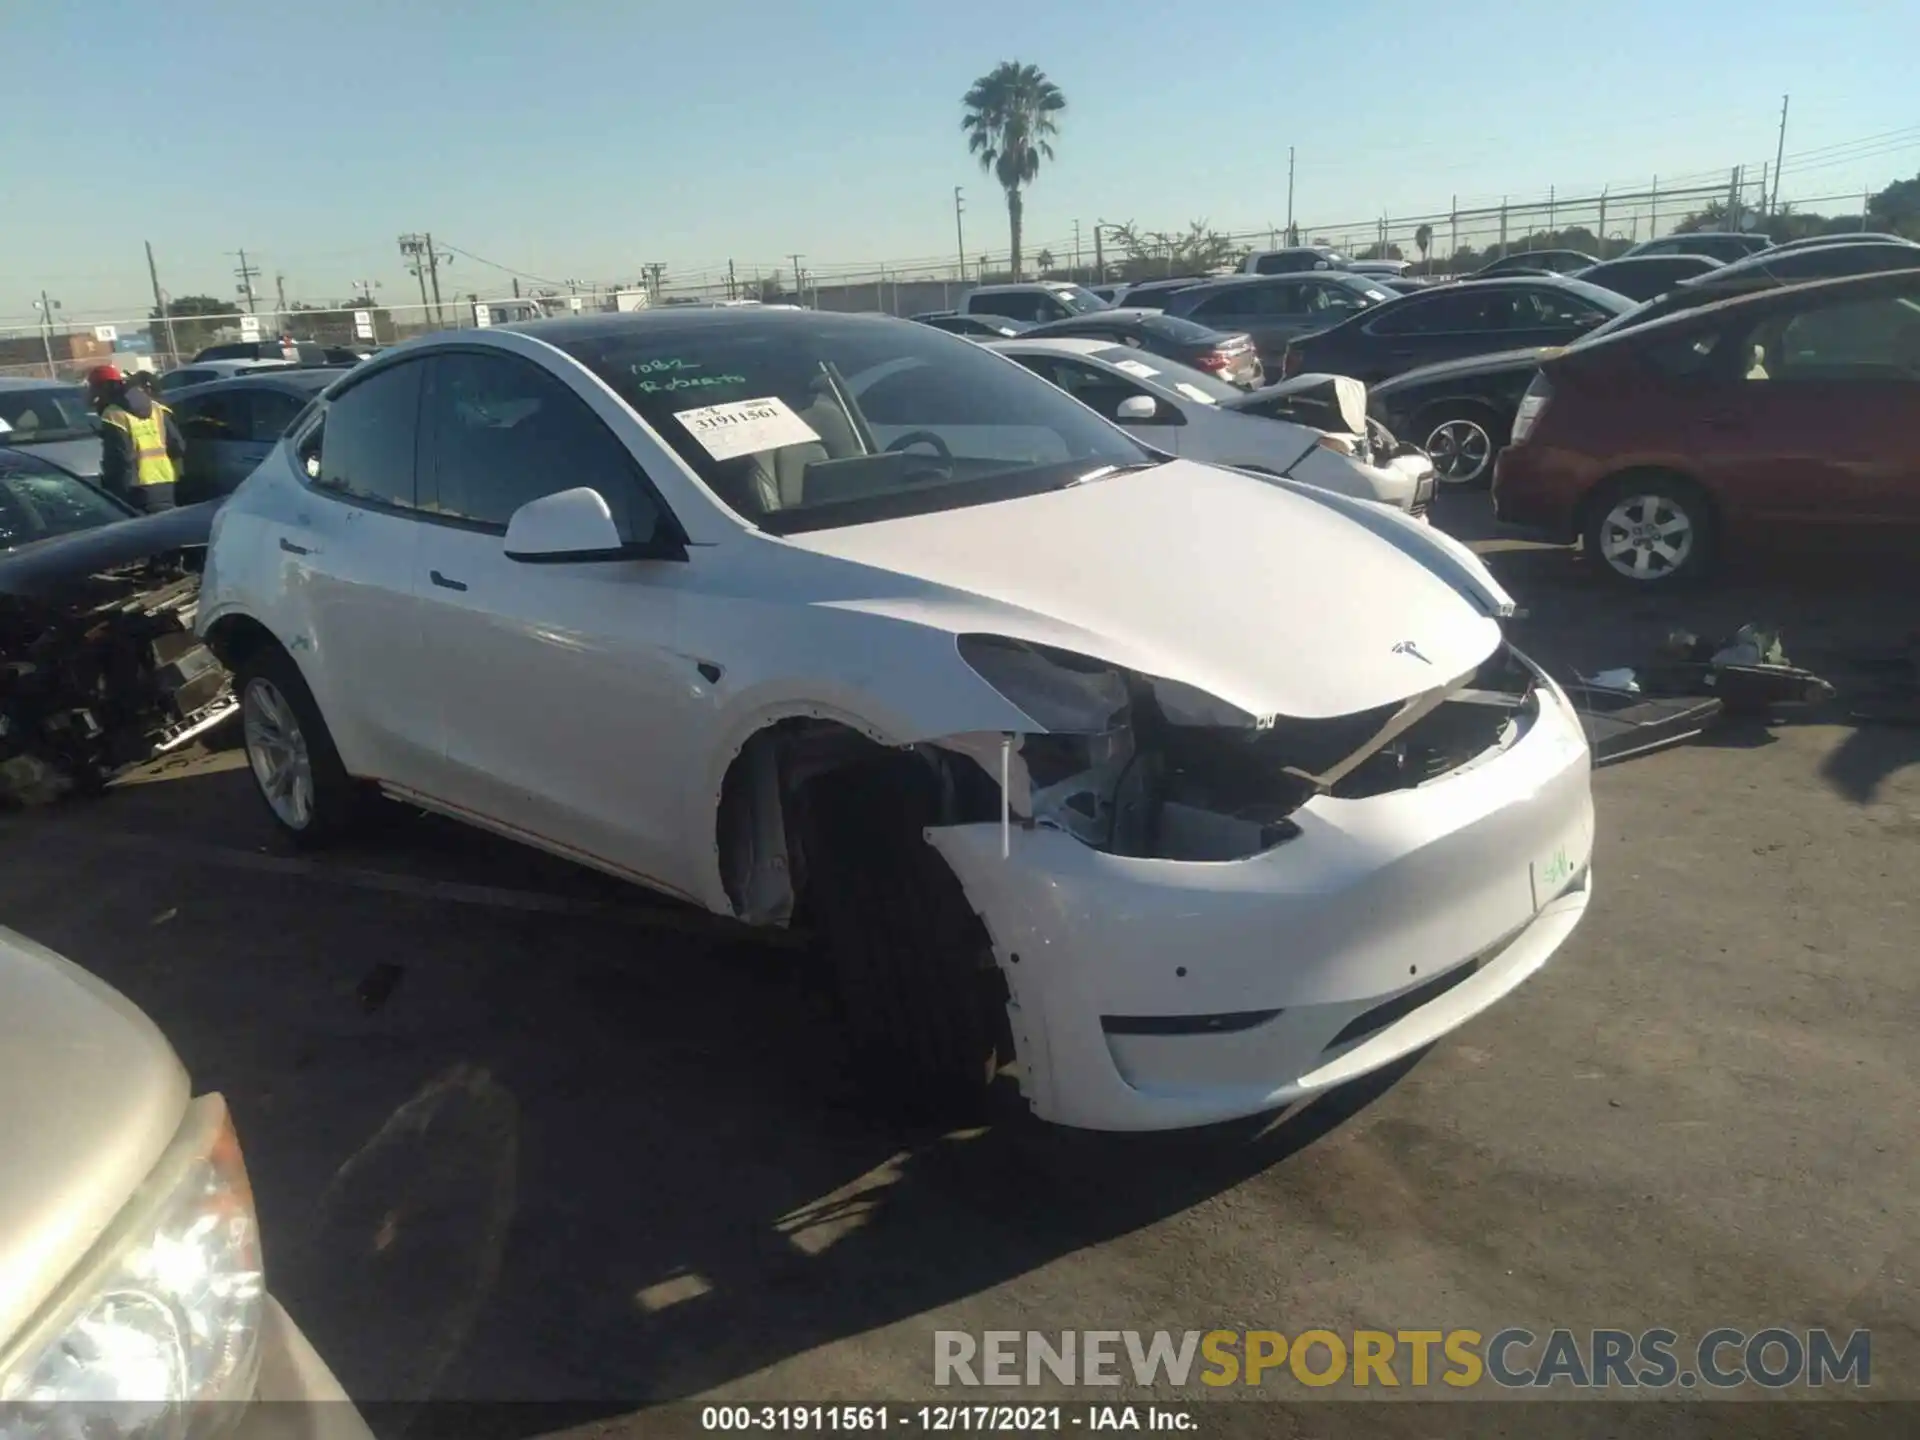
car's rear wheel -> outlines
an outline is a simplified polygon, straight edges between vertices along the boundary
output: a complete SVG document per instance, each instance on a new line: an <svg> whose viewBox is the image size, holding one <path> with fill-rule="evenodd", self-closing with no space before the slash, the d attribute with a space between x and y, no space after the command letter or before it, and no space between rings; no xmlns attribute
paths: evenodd
<svg viewBox="0 0 1920 1440"><path fill-rule="evenodd" d="M869 765L829 775L808 787L801 805L807 903L833 971L850 1050L874 1095L887 1107L917 1118L957 1119L985 1111L1001 1068L1014 1058L1006 1013L1006 990L983 926L951 871L923 835L933 815L931 788L914 763Z"/></svg>
<svg viewBox="0 0 1920 1440"><path fill-rule="evenodd" d="M241 662L236 676L244 750L258 791L275 823L300 846L319 846L340 837L359 817L363 798L360 787L348 776L315 701L292 659L279 646L262 645Z"/></svg>
<svg viewBox="0 0 1920 1440"><path fill-rule="evenodd" d="M1622 476L1606 484L1588 504L1582 538L1584 551L1613 578L1642 587L1676 588L1704 577L1712 567L1717 545L1716 515L1707 494L1686 478L1655 471Z"/></svg>
<svg viewBox="0 0 1920 1440"><path fill-rule="evenodd" d="M1489 482L1498 453L1504 446L1498 418L1492 410L1470 404L1436 408L1422 416L1416 431L1424 437L1420 442L1433 464L1439 484L1456 489L1481 488Z"/></svg>

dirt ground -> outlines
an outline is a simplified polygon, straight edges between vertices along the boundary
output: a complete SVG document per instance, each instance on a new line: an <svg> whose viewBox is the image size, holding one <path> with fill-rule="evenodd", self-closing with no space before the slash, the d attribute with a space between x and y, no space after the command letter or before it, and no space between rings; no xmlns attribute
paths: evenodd
<svg viewBox="0 0 1920 1440"><path fill-rule="evenodd" d="M934 1329L1060 1329L1668 1327L1690 1337L1718 1325L1871 1328L1875 1391L1920 1399L1920 1044L1920 731L1848 725L1849 655L1920 629L1920 602L1888 580L1829 579L1791 590L1738 578L1702 597L1648 604L1603 587L1564 551L1484 544L1528 613L1516 633L1556 671L1630 662L1672 626L1710 633L1756 617L1780 622L1792 656L1843 683L1843 701L1801 721L1748 728L1599 771L1595 901L1583 926L1547 971L1412 1065L1257 1136L1244 1127L1187 1137L1085 1137L1016 1124L956 1137L902 1132L867 1116L845 1078L827 1004L794 953L747 942L614 882L432 819L399 815L351 851L306 860L280 848L234 754L189 755L96 802L0 818L0 918L118 985L165 1029L196 1079L232 1102L260 1203L272 1286L355 1397L567 1399L610 1419L674 1398L903 1399L931 1395ZM1461 503L1448 528L1480 535L1477 509Z"/></svg>

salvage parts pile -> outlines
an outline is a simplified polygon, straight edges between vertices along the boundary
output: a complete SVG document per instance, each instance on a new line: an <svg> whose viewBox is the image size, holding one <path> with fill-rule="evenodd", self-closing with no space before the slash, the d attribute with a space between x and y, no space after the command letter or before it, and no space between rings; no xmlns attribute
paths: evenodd
<svg viewBox="0 0 1920 1440"><path fill-rule="evenodd" d="M236 710L227 673L192 633L200 582L199 549L164 551L101 570L60 577L59 584L22 595L0 587L0 804L46 804L67 793L96 791L121 771L183 744L225 721Z"/></svg>

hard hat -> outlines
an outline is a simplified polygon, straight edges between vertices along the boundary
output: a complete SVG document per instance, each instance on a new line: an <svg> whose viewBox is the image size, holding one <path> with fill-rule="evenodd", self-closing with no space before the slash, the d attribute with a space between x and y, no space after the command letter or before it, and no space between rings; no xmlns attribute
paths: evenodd
<svg viewBox="0 0 1920 1440"><path fill-rule="evenodd" d="M92 368L87 372L86 380L89 385L97 386L124 382L125 377L119 368L111 364L102 364Z"/></svg>

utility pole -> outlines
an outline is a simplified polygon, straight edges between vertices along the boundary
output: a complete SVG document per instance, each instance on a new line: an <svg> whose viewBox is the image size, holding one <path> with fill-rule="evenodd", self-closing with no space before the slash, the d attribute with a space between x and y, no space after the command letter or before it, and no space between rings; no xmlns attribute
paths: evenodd
<svg viewBox="0 0 1920 1440"><path fill-rule="evenodd" d="M418 233L407 233L397 238L400 251L408 261L408 270L416 276L420 292L423 324L425 323L429 307L426 272L427 268L425 259L426 239Z"/></svg>
<svg viewBox="0 0 1920 1440"><path fill-rule="evenodd" d="M1784 153L1784 144L1790 95L1783 95L1782 107L1773 173L1773 190L1770 200L1763 190L1762 199L1764 205L1770 215L1778 213L1780 176Z"/></svg>
<svg viewBox="0 0 1920 1440"><path fill-rule="evenodd" d="M1743 166L1737 165L1732 168L1730 179L1730 188L1726 212L1726 228L1730 231L1737 230L1741 199Z"/></svg>
<svg viewBox="0 0 1920 1440"><path fill-rule="evenodd" d="M57 369L52 348L53 310L60 308L60 303L49 298L47 291L42 289L41 298L36 307L41 312L43 346L49 378L57 378Z"/></svg>
<svg viewBox="0 0 1920 1440"><path fill-rule="evenodd" d="M728 261L727 276L727 293L730 300L737 299L737 284L734 260L730 257Z"/></svg>
<svg viewBox="0 0 1920 1440"><path fill-rule="evenodd" d="M1081 222L1076 218L1073 222L1074 235L1073 272L1077 279L1080 268L1081 248Z"/></svg>
<svg viewBox="0 0 1920 1440"><path fill-rule="evenodd" d="M179 355L167 297L158 280L156 265L151 242L147 241L145 247L156 310L165 330L169 359L173 367L179 364Z"/></svg>
<svg viewBox="0 0 1920 1440"><path fill-rule="evenodd" d="M283 328L286 322L287 304L285 290L285 278L284 273L277 272L275 277L278 312L278 317Z"/></svg>
<svg viewBox="0 0 1920 1440"><path fill-rule="evenodd" d="M662 262L649 262L644 267L648 276L648 291L651 303L657 305L661 300L662 275L666 267Z"/></svg>
<svg viewBox="0 0 1920 1440"><path fill-rule="evenodd" d="M437 323L444 323L441 310L441 294L438 280L439 254L433 243L431 233L427 232L424 237L425 241L428 270L432 286L435 318ZM446 257L450 265L452 257L450 253Z"/></svg>
<svg viewBox="0 0 1920 1440"><path fill-rule="evenodd" d="M1657 174L1652 180L1649 196L1649 240L1658 237L1657 219L1658 187Z"/></svg>
<svg viewBox="0 0 1920 1440"><path fill-rule="evenodd" d="M804 307L806 303L805 298L804 273L801 267L802 256L798 251L791 255L794 271L794 284L797 303Z"/></svg>
<svg viewBox="0 0 1920 1440"><path fill-rule="evenodd" d="M241 249L236 252L228 252L236 255L240 263L233 273L241 282L236 288L236 292L245 296L248 314L254 313L256 308L256 297L253 281L263 273L256 267L249 264L245 250Z"/></svg>
<svg viewBox="0 0 1920 1440"><path fill-rule="evenodd" d="M1290 145L1287 199L1287 231L1289 246L1295 245L1297 239L1294 230L1294 189L1295 167L1295 148Z"/></svg>
<svg viewBox="0 0 1920 1440"><path fill-rule="evenodd" d="M959 277L964 282L966 271L963 222L962 218L964 211L963 187L954 186L954 199L956 226L957 257L959 264Z"/></svg>

